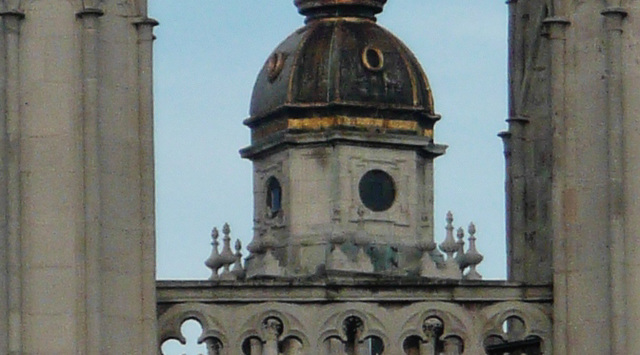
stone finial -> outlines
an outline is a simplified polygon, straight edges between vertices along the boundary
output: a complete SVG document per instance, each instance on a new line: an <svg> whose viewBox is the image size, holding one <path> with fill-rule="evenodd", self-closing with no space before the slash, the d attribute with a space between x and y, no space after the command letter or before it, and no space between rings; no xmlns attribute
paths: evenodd
<svg viewBox="0 0 640 355"><path fill-rule="evenodd" d="M459 264L461 270L463 270L469 265L466 265L464 246L465 242L464 241L464 237L465 235L464 230L461 226L457 231L457 242L458 248L457 253L455 258L457 263Z"/></svg>
<svg viewBox="0 0 640 355"><path fill-rule="evenodd" d="M230 240L231 242L230 231L231 233L230 227L226 222L223 227L223 235L224 233L223 242L223 248L220 254L220 258L223 264L223 268L224 268L222 272L221 277L230 278L230 267L234 264L236 260L236 256L234 254L231 249Z"/></svg>
<svg viewBox="0 0 640 355"><path fill-rule="evenodd" d="M454 279L459 279L463 276L457 261L455 260L454 255L458 250L459 246L454 239L453 234L454 229L453 222L453 214L449 211L446 217L447 224L445 228L446 230L446 237L444 241L440 244L440 250L447 254L447 258L445 264L444 277Z"/></svg>
<svg viewBox="0 0 640 355"><path fill-rule="evenodd" d="M235 257L236 259L231 272L235 279L239 279L244 278L245 274L245 271L242 264L242 255L241 251L242 247L241 241L238 239L235 244Z"/></svg>
<svg viewBox="0 0 640 355"><path fill-rule="evenodd" d="M476 238L475 236L476 232L476 228L474 223L470 223L468 230L469 234L469 248L465 256L466 262L470 268L469 272L465 275L465 279L470 280L481 280L482 276L476 271L476 266L482 262L483 256L477 251L476 246Z"/></svg>
<svg viewBox="0 0 640 355"><path fill-rule="evenodd" d="M446 230L446 237L444 241L440 244L440 248L447 256L448 260L453 258L453 254L458 250L458 246L454 239L453 234L454 227L453 224L453 214L449 211L446 218L447 224L445 228Z"/></svg>
<svg viewBox="0 0 640 355"><path fill-rule="evenodd" d="M218 278L218 270L222 267L223 263L218 250L219 243L218 240L219 234L218 229L214 227L211 233L212 241L211 245L213 246L212 251L209 257L205 262L205 265L212 270L212 274L209 279L214 280Z"/></svg>
<svg viewBox="0 0 640 355"><path fill-rule="evenodd" d="M456 236L458 240L457 239L458 248L458 252L459 254L461 250L462 251L464 252L464 248L463 248L465 243L464 240L464 230L461 226L460 228L458 228Z"/></svg>

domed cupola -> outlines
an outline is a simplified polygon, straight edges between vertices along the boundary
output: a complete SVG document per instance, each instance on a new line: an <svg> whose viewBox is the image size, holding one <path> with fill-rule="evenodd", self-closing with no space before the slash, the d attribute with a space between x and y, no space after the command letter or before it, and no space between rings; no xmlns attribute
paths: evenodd
<svg viewBox="0 0 640 355"><path fill-rule="evenodd" d="M427 78L415 56L401 41L388 31L376 24L375 14L381 12L387 0L294 0L299 12L306 16L306 26L296 31L277 47L268 58L256 81L251 101L250 116L245 122L252 130L252 148L243 150L243 156L249 157L264 147L265 142L273 142L274 135L315 131L360 131L432 137L434 123L441 117L434 112L433 98Z"/></svg>
<svg viewBox="0 0 640 355"><path fill-rule="evenodd" d="M251 128L251 145L240 152L253 163L254 235L246 265L248 277L309 276L325 272L388 273L396 275L415 275L420 273L425 247L433 245L433 159L445 152L445 146L433 143L433 126L440 116L435 113L429 84L420 64L407 47L388 31L377 25L375 15L381 12L387 0L296 0L295 5L306 18L306 25L281 43L268 58L258 77L253 93L249 118L244 123Z"/></svg>

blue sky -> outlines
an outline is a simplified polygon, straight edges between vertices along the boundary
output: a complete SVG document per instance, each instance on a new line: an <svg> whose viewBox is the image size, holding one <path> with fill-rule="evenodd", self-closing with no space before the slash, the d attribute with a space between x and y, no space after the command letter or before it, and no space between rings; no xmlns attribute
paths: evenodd
<svg viewBox="0 0 640 355"><path fill-rule="evenodd" d="M150 15L161 22L156 29L155 66L156 170L158 279L205 279L210 275L203 263L210 253L210 229L227 222L232 226L232 237L242 239L245 245L252 239L252 202L251 164L239 157L238 150L249 144L249 131L241 122L247 117L253 83L266 58L277 45L304 22L290 0L150 0ZM504 161L501 141L496 135L506 128L506 54L507 7L502 0L389 0L384 13L379 16L379 24L391 30L411 48L423 65L433 88L437 112L444 118L436 125L436 142L449 145L448 153L436 160L436 241L444 239L444 218L448 209L454 212L456 226L466 226L471 221L476 222L479 251L486 257L479 270L486 278L503 278L505 273L504 212Z"/></svg>

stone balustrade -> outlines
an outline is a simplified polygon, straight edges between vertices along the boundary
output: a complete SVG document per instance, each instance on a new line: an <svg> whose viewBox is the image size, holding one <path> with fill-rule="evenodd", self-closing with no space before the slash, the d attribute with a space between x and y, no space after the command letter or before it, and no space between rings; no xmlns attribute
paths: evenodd
<svg viewBox="0 0 640 355"><path fill-rule="evenodd" d="M380 246L360 228L350 235L344 233L329 236L325 244L325 260L324 269L329 272L350 272L362 274L381 274L401 276L409 275L435 279L474 280L481 280L482 276L475 269L482 262L483 257L476 248L476 225L470 222L468 229L469 246L465 252L465 233L462 228L458 228L455 241L454 235L453 214L448 212L446 218L446 237L438 246L434 241L427 238L420 240L409 246L395 245ZM275 237L266 232L248 245L249 256L243 265L240 240L236 240L234 253L231 249L231 227L225 223L222 229L223 235L222 251L220 251L219 232L217 228L213 228L211 235L212 239L212 253L204 263L212 272L209 280L239 280L264 277L298 277L302 275L288 275L279 258L274 257ZM397 267L399 259L412 259L415 249L419 251L419 262ZM350 256L343 251L356 248L358 252ZM384 267L380 264L390 264ZM250 265L248 259L253 261Z"/></svg>
<svg viewBox="0 0 640 355"><path fill-rule="evenodd" d="M320 354L358 355L367 354L415 355L434 354L502 354L509 351L503 349L535 349L525 354L551 353L551 330L552 290L550 286L528 286L500 281L446 280L439 281L393 277L354 278L347 275L329 275L323 279L269 280L159 281L157 285L159 339L161 344L172 339L185 342L180 326L186 321L195 320L203 327L198 341L205 344L209 355Z"/></svg>

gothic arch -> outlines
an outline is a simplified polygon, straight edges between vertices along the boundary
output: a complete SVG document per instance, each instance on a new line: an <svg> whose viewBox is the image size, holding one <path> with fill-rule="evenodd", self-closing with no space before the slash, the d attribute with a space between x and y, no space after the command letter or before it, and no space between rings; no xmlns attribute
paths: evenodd
<svg viewBox="0 0 640 355"><path fill-rule="evenodd" d="M161 346L165 341L174 339L185 345L186 341L181 332L181 327L184 322L190 320L195 320L201 324L203 331L198 341L201 342L209 338L216 338L224 344L229 344L227 339L225 327L213 317L209 316L208 306L200 303L185 303L171 307L163 314L158 318L159 342Z"/></svg>
<svg viewBox="0 0 640 355"><path fill-rule="evenodd" d="M435 317L441 320L444 324L444 332L441 337L457 336L467 340L471 334L473 326L473 320L467 311L456 304L440 302L434 302L432 303L421 303L413 305L405 310L411 315L403 325L398 342L400 345L408 336L418 336L424 339L424 333L422 330L423 322L430 317Z"/></svg>
<svg viewBox="0 0 640 355"><path fill-rule="evenodd" d="M369 312L354 308L350 308L346 310L341 310L330 315L322 324L317 341L318 344L322 344L326 340L330 338L337 338L344 342L347 342L347 335L343 326L344 321L350 317L356 317L362 320L362 340L374 336L380 338L386 345L391 343L384 325L376 316Z"/></svg>
<svg viewBox="0 0 640 355"><path fill-rule="evenodd" d="M552 322L549 314L545 313L542 308L531 304L520 302L505 302L488 307L482 311L482 317L478 317L483 323L481 334L483 340L492 337L496 337L504 339L505 334L503 328L503 324L509 319L513 317L517 318L523 321L524 325L524 336L529 337L533 336L538 337L543 340L543 345L544 353L551 353L552 345Z"/></svg>
<svg viewBox="0 0 640 355"><path fill-rule="evenodd" d="M283 305L274 303L265 305L261 308L269 310L258 313L250 317L243 323L239 329L239 338L241 342L252 337L262 339L264 336L261 331L263 321L270 318L275 318L282 322L282 333L279 339L295 338L299 339L305 348L309 348L310 344L309 340L306 335L307 331L300 320L290 312L285 311Z"/></svg>

